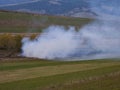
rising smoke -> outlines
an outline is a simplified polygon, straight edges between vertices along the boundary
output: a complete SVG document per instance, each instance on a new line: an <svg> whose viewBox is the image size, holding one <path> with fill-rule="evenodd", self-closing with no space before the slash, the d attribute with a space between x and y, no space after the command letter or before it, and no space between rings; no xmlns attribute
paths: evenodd
<svg viewBox="0 0 120 90"><path fill-rule="evenodd" d="M83 27L78 31L76 32L75 28L74 27L70 27L67 31L64 27L60 26L51 26L49 27L45 30L43 30L44 32L34 40L31 41L29 38L24 38L22 41L23 45L22 48L23 52L22 55L28 57L44 58L51 59L59 58L60 59L68 59L72 58L72 60L77 59L89 59L108 58L119 58L120 56L120 23L119 19L118 14L115 9L119 9L114 7L116 7L117 0L113 1L105 0L95 0L97 1L93 3L89 3L91 4L91 9L99 15L99 18L93 22ZM106 5L106 6L108 10L107 12L105 6L104 8L102 7ZM93 4L97 5L96 7L92 7ZM113 11L112 13L114 14L111 14L111 9ZM103 15L104 17L106 19L103 19ZM109 1L109 3L105 2L108 1ZM110 16L109 18L107 17Z"/></svg>

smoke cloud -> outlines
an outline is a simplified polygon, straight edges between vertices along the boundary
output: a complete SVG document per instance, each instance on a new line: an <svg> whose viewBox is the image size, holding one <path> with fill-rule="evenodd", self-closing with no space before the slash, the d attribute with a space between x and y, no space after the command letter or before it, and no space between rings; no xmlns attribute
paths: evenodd
<svg viewBox="0 0 120 90"><path fill-rule="evenodd" d="M22 41L23 44L22 49L22 55L28 57L44 58L49 59L54 59L59 58L57 59L72 60L78 60L82 59L83 60L94 59L113 58L119 58L120 56L120 19L116 17L118 17L119 13L117 13L114 9L118 8L112 4L115 3L117 3L116 0L114 1L116 2L110 1L109 1L109 5L107 2L107 4L104 2L109 0L96 0L97 1L93 4L97 5L98 3L102 3L102 5L106 5L113 7L114 14L111 14L109 10L107 11L100 7L99 6L95 8L94 6L92 7L93 2L92 4L91 2L91 8L95 11L100 11L99 13L97 12L100 16L100 18L99 18L91 23L88 24L84 26L78 31L76 31L74 27L70 27L70 28L66 30L64 27L60 26L51 26L49 27L45 30L43 30L43 33L34 40L31 41L29 38L24 38ZM106 17L109 15L111 17L110 19ZM105 19L103 19L103 15Z"/></svg>
<svg viewBox="0 0 120 90"><path fill-rule="evenodd" d="M79 37L75 35L77 35L77 31L76 33L73 27L70 28L70 30L65 30L64 27L56 26L52 26L48 28L49 29L44 30L44 32L34 40L32 41L31 42L29 38L24 38L22 42L23 42L23 48L22 46L23 54L24 56L31 57L45 58L50 59L59 58L63 58L67 57L75 52L77 47L78 47L79 43L77 37Z"/></svg>

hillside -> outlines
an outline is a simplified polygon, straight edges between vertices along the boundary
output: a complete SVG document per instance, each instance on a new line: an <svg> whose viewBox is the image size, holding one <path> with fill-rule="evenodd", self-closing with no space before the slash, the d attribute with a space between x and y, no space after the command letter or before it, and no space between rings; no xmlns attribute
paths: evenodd
<svg viewBox="0 0 120 90"><path fill-rule="evenodd" d="M6 0L2 1L4 3L0 3L0 9L2 10L6 10L21 11L30 12L43 14L56 15L66 16L79 17L95 17L97 14L91 10L90 5L91 2L88 0L23 0L25 1L21 0L16 0L12 1L12 0L5 1Z"/></svg>
<svg viewBox="0 0 120 90"><path fill-rule="evenodd" d="M91 19L83 18L74 18L66 17L54 16L42 15L38 14L22 13L7 11L0 11L0 32L2 33L6 32L17 33L33 32L38 33L36 32L41 32L42 29L46 28L51 25L60 25L68 27L69 26L76 26L74 27L78 28L84 25L85 24L87 24L90 20Z"/></svg>
<svg viewBox="0 0 120 90"><path fill-rule="evenodd" d="M120 1L118 0L110 0L112 1L108 0L1 0L0 3L0 10L9 10L16 11L29 12L43 14L64 16L81 17L98 18L104 17L105 19L105 15L107 18L109 15L116 16L120 16L120 8L119 10L120 6Z"/></svg>

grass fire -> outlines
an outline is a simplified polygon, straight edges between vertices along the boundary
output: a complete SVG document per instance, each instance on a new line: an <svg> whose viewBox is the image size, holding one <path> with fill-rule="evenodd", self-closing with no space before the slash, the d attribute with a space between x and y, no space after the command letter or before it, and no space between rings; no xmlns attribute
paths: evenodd
<svg viewBox="0 0 120 90"><path fill-rule="evenodd" d="M69 5L72 7L63 9L66 13L61 16L46 15L42 15L38 13L36 14L37 11L32 12L29 10L23 9L28 7L29 5L34 5L38 2L36 6L41 2L45 3L48 2L46 5L50 7L58 6L61 7L63 2L67 3L70 2L74 2L73 4L77 2L77 0L75 1L50 0L49 2L46 0L37 0L28 2L24 0L25 3L9 4L10 0L9 0L5 6L4 5L0 6L0 9L4 8L4 9L0 11L0 90L119 90L120 88L120 29L120 25L119 10L120 12L119 0L109 1L111 0L81 0L82 4L83 2L87 3L87 8L84 3L82 8L72 8L73 6L75 5ZM11 7L13 9L15 8L20 10L10 11ZM0 1L0 5L5 3L5 0ZM67 12L66 10L71 8L73 11ZM62 12L63 7L56 12ZM65 15L71 15L71 16L75 15L76 17L69 17ZM77 16L87 14L81 18ZM46 13L45 10L42 10L41 13ZM23 5L22 10L19 6ZM54 12L54 9L49 9L53 12ZM9 10L5 10L4 11L5 7ZM93 14L97 16L92 17ZM86 15L88 16L90 15L90 17L85 17ZM17 1L11 2L16 3ZM32 6L29 8L33 8Z"/></svg>

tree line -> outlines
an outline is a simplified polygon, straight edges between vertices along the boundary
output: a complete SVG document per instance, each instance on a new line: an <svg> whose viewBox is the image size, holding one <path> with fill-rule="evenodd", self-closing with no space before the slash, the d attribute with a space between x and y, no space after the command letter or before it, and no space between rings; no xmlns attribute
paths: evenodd
<svg viewBox="0 0 120 90"><path fill-rule="evenodd" d="M22 41L21 43L22 39L26 36L25 35L17 34L18 35L8 34L1 34L0 37L0 50L9 50L19 52L21 51ZM34 39L36 36L36 34L33 34L29 36L31 37L29 38Z"/></svg>

